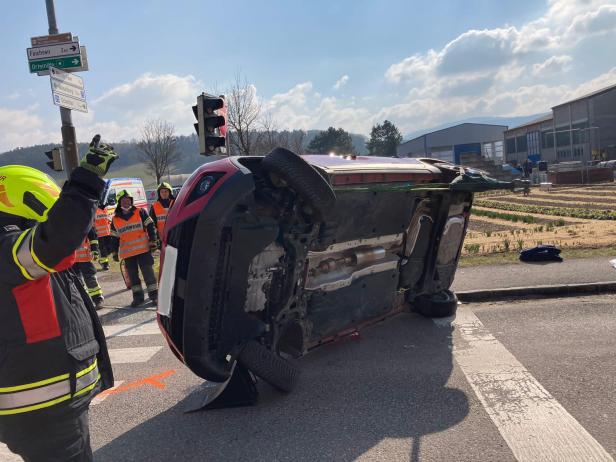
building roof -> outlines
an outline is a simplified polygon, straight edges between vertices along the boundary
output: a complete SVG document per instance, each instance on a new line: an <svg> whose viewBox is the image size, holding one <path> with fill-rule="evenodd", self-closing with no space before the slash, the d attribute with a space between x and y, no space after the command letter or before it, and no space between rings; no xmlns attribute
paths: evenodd
<svg viewBox="0 0 616 462"><path fill-rule="evenodd" d="M543 115L527 122L511 128L505 131L510 131L537 124L548 121L553 119L553 115L551 112Z"/></svg>
<svg viewBox="0 0 616 462"><path fill-rule="evenodd" d="M559 104L552 107L552 109L568 104L578 101L604 93L614 89L616 89L616 83L614 84L579 97Z"/></svg>
<svg viewBox="0 0 616 462"><path fill-rule="evenodd" d="M498 127L507 130L508 127L505 125L494 124L482 123L465 122L457 124L451 126L436 130L428 132L416 137L406 141L400 144L400 146L413 141L424 137L424 136L444 131L449 130L453 128L465 125L487 126L492 127Z"/></svg>

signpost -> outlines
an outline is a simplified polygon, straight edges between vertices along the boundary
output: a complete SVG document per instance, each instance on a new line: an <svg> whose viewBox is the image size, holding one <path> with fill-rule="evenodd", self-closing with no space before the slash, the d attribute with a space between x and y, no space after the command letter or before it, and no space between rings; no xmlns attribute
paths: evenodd
<svg viewBox="0 0 616 462"><path fill-rule="evenodd" d="M87 57L84 47L80 46L77 37L73 37L72 33L59 33L56 20L54 0L45 0L47 14L49 35L32 37L31 42L32 47L27 49L30 73L38 73L38 75L50 75L50 79L53 103L60 106L61 125L63 151L67 174L68 175L78 166L79 160L75 130L72 120L71 109L87 112L87 106L83 81L80 77L69 74L60 69L75 71L88 70Z"/></svg>
<svg viewBox="0 0 616 462"><path fill-rule="evenodd" d="M47 70L51 66L60 69L64 69L71 68L80 67L82 63L80 54L73 56L67 56L63 57L40 60L32 61L29 62L30 68L30 73L35 73Z"/></svg>
<svg viewBox="0 0 616 462"><path fill-rule="evenodd" d="M53 101L55 105L68 109L76 110L82 112L88 112L84 85L82 78L63 71L52 66L53 67L49 67L51 88Z"/></svg>
<svg viewBox="0 0 616 462"><path fill-rule="evenodd" d="M28 60L37 60L61 57L63 56L78 55L80 54L79 42L73 41L69 42L44 46L38 46L27 49Z"/></svg>
<svg viewBox="0 0 616 462"><path fill-rule="evenodd" d="M70 42L73 40L71 32L68 33L54 34L43 36L31 37L31 44L34 48L34 46L41 46L60 43L66 42Z"/></svg>

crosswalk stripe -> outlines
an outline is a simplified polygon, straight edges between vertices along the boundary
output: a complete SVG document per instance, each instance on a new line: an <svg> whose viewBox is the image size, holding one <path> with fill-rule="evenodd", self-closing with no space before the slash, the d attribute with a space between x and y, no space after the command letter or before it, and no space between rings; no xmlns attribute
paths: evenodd
<svg viewBox="0 0 616 462"><path fill-rule="evenodd" d="M0 461L5 462L22 462L23 460L22 458L18 456L11 452L5 444L1 443L0 444Z"/></svg>
<svg viewBox="0 0 616 462"><path fill-rule="evenodd" d="M106 338L142 335L159 335L160 331L155 319L152 319L144 322L132 324L117 324L107 325L103 327Z"/></svg>
<svg viewBox="0 0 616 462"><path fill-rule="evenodd" d="M154 346L150 347L140 347L124 348L108 349L112 365L132 363L141 363L149 361L156 353L162 349L162 346Z"/></svg>
<svg viewBox="0 0 616 462"><path fill-rule="evenodd" d="M470 309L460 306L454 324L459 334L459 340L454 345L454 357L474 391L518 461L554 461L559 460L592 462L597 461L614 461L604 448L560 404L486 328Z"/></svg>
<svg viewBox="0 0 616 462"><path fill-rule="evenodd" d="M102 395L102 396L98 395L93 398L90 404L90 406L94 406L104 401L110 394L106 393ZM116 380L114 382L114 386L109 390L112 390L116 388L125 382Z"/></svg>

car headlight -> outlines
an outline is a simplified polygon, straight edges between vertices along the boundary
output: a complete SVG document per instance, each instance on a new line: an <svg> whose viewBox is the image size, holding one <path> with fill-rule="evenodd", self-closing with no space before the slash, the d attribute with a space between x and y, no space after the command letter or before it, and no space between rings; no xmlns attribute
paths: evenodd
<svg viewBox="0 0 616 462"><path fill-rule="evenodd" d="M198 182L194 188L191 192L189 197L187 201L187 204L192 202L204 196L209 193L214 185L225 173L214 172L212 173L206 173Z"/></svg>

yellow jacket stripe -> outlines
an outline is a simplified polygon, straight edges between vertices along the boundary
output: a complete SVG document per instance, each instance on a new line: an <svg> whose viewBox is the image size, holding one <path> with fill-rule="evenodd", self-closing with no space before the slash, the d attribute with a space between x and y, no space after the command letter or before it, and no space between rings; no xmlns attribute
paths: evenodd
<svg viewBox="0 0 616 462"><path fill-rule="evenodd" d="M95 362L87 368L77 373L75 393L71 395L71 387L69 374L64 374L47 380L25 385L0 389L0 415L4 415L17 414L52 406L59 403L80 395L92 390L101 378L96 361ZM22 391L13 391L18 388Z"/></svg>

